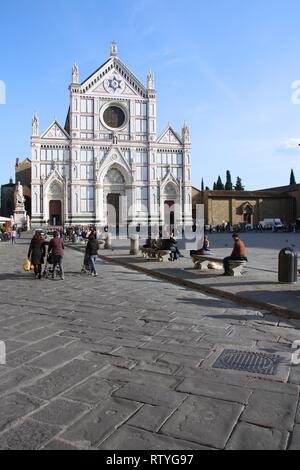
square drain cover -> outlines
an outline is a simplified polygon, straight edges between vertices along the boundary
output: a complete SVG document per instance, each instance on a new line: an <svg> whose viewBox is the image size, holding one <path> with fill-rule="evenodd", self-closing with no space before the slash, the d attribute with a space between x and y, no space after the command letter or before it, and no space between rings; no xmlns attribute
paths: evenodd
<svg viewBox="0 0 300 470"><path fill-rule="evenodd" d="M251 373L267 375L275 375L277 372L277 367L281 361L281 357L276 355L263 353L249 352L245 351L229 350L224 350L213 366L213 368L218 369L222 369L243 371Z"/></svg>

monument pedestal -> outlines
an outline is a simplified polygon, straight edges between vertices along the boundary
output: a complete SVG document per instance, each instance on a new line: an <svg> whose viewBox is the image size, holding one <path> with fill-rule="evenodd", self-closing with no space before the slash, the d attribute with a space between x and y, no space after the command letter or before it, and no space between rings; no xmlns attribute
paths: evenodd
<svg viewBox="0 0 300 470"><path fill-rule="evenodd" d="M28 225L29 220L28 222L29 217L27 215L27 211L23 208L19 207L21 208L16 208L13 215L13 223L19 227L17 228L27 229L27 231L30 227Z"/></svg>

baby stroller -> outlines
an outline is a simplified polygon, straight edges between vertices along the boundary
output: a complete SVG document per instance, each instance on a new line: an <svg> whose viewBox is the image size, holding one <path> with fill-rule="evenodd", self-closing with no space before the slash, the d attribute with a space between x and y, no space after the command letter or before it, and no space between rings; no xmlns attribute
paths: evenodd
<svg viewBox="0 0 300 470"><path fill-rule="evenodd" d="M53 256L48 254L46 259L46 263L44 267L43 277L46 279L49 279L53 277ZM56 267L56 274L59 275L60 275L60 270L58 264Z"/></svg>

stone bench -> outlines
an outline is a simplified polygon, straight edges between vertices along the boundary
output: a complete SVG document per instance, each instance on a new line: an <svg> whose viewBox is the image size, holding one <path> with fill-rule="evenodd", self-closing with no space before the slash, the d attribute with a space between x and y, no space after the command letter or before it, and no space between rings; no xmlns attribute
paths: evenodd
<svg viewBox="0 0 300 470"><path fill-rule="evenodd" d="M155 258L156 256L156 250L153 248L142 248L141 253L142 251L142 256L146 259Z"/></svg>
<svg viewBox="0 0 300 470"><path fill-rule="evenodd" d="M157 249L151 248L144 248L140 251L142 251L142 256L146 259L156 259L161 262L164 262L169 260L170 256L170 251Z"/></svg>
<svg viewBox="0 0 300 470"><path fill-rule="evenodd" d="M210 269L219 270L223 270L224 268L223 263L223 259L217 257L204 255L196 255L192 257L193 259L195 269L205 271ZM231 260L229 263L229 275L236 277L241 277L244 267L247 263L247 261L235 260Z"/></svg>

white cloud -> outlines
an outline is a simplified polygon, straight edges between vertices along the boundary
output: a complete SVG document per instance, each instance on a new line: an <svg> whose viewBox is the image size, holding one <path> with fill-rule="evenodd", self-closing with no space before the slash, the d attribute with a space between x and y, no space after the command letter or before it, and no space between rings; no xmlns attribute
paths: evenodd
<svg viewBox="0 0 300 470"><path fill-rule="evenodd" d="M284 142L283 146L282 144L282 149L287 150L298 149L300 152L300 147L299 149L300 143L300 137L298 138L291 138Z"/></svg>

